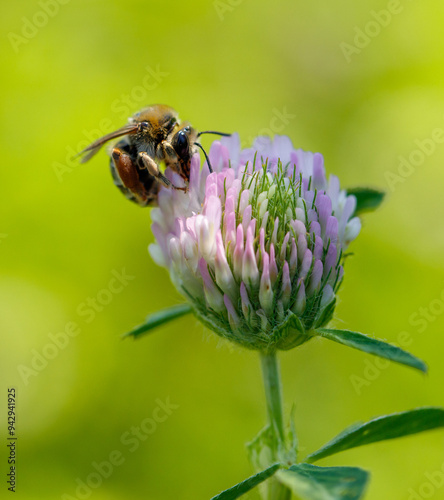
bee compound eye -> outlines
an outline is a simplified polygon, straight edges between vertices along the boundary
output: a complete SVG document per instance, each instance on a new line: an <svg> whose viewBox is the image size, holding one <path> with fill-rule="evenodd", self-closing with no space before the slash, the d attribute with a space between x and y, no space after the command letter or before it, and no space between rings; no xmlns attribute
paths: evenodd
<svg viewBox="0 0 444 500"><path fill-rule="evenodd" d="M182 129L184 130L179 131L176 137L175 146L176 153L181 157L185 155L187 153L188 149L188 138L185 132L186 130L187 129Z"/></svg>
<svg viewBox="0 0 444 500"><path fill-rule="evenodd" d="M145 121L139 123L139 131L144 132L142 131L146 131L149 127L149 123Z"/></svg>

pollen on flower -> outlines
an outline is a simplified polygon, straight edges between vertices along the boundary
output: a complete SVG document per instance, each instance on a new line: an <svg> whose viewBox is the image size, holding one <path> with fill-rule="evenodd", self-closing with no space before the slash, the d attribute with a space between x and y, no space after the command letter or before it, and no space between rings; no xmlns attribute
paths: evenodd
<svg viewBox="0 0 444 500"><path fill-rule="evenodd" d="M197 317L216 333L250 348L263 349L289 349L310 339L310 329L325 325L333 315L336 294L343 278L343 252L360 231L360 219L353 216L357 200L340 189L338 177L326 178L322 155L294 149L288 137L258 138L250 149L241 150L238 136L234 135L213 143L210 152L210 160L214 171L210 175L207 163L200 170L200 159L197 154L192 159L189 189L187 193L161 188L159 195L159 207L152 210L153 230L157 243L149 248L155 261L169 269L172 280L178 289L190 302ZM176 173L166 171L173 182Z"/></svg>

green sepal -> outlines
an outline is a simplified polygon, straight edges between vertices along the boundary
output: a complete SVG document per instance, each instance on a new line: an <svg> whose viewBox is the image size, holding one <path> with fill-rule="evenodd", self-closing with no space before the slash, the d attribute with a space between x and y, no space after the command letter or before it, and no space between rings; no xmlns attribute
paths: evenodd
<svg viewBox="0 0 444 500"><path fill-rule="evenodd" d="M255 470L258 471L262 470L274 462L274 458L277 454L277 450L275 440L275 435L270 425L268 425L262 429L253 440L246 444L247 452L250 462Z"/></svg>
<svg viewBox="0 0 444 500"><path fill-rule="evenodd" d="M290 422L288 431L287 436L287 442L289 445L289 451L294 454L293 458L289 463L296 463L298 455L299 447L299 442L298 437L296 432L295 421L296 406L297 405L293 404L290 413Z"/></svg>
<svg viewBox="0 0 444 500"><path fill-rule="evenodd" d="M423 361L400 348L380 340L372 338L361 333L347 330L343 330L320 328L313 331L320 336L344 345L402 364L415 368L423 372L427 372L427 366Z"/></svg>
<svg viewBox="0 0 444 500"><path fill-rule="evenodd" d="M299 318L293 313L289 311L284 319L273 327L270 332L263 332L257 333L247 329L243 330L232 330L228 322L211 310L195 307L191 310L197 318L208 328L220 336L247 348L268 352L272 351L276 349L287 350L300 345L308 341L314 336L312 332L306 332L303 324Z"/></svg>
<svg viewBox="0 0 444 500"><path fill-rule="evenodd" d="M224 491L213 497L211 500L235 500L275 474L282 465L277 463L258 473L241 482L234 486Z"/></svg>
<svg viewBox="0 0 444 500"><path fill-rule="evenodd" d="M306 457L305 461L310 463L342 451L380 441L393 439L441 427L444 427L444 409L437 407L424 407L412 410L379 417L365 423L358 423L351 426L330 441L320 449Z"/></svg>
<svg viewBox="0 0 444 500"><path fill-rule="evenodd" d="M378 208L382 202L385 196L385 192L371 188L363 188L359 187L346 190L348 195L353 195L357 198L357 203L355 211L353 215L358 215L363 212L368 211L372 211Z"/></svg>
<svg viewBox="0 0 444 500"><path fill-rule="evenodd" d="M335 308L336 306L336 298L335 298L327 304L322 310L321 314L320 315L315 322L314 329L322 327L326 325L330 322L333 317Z"/></svg>
<svg viewBox="0 0 444 500"><path fill-rule="evenodd" d="M136 327L132 330L124 334L123 337L129 337L138 338L143 335L149 333L154 329L168 322L176 319L192 312L191 306L187 304L182 304L164 309L155 313L150 314L146 319L144 323Z"/></svg>
<svg viewBox="0 0 444 500"><path fill-rule="evenodd" d="M228 321L225 321L212 310L202 308L194 307L192 312L203 325L221 337L236 343L244 347L251 349L257 348L255 344L260 342L262 346L266 346L266 336L261 337L253 336L250 332L232 331Z"/></svg>
<svg viewBox="0 0 444 500"><path fill-rule="evenodd" d="M270 346L276 347L277 349L284 350L289 350L306 342L312 338L312 335L307 333L304 326L299 317L289 310L287 315L283 321L272 330L270 337Z"/></svg>
<svg viewBox="0 0 444 500"><path fill-rule="evenodd" d="M289 464L296 463L298 451L298 441L294 422L295 406L293 406L290 415L290 421L286 433L287 438L284 443L277 442L274 432L269 424L262 429L253 440L246 445L248 456L251 463L257 472L267 467L276 462Z"/></svg>
<svg viewBox="0 0 444 500"><path fill-rule="evenodd" d="M276 477L280 482L290 488L292 492L302 500L358 500L363 498L369 477L369 473L357 467L319 467L304 463L293 465L287 469L282 469L277 472Z"/></svg>

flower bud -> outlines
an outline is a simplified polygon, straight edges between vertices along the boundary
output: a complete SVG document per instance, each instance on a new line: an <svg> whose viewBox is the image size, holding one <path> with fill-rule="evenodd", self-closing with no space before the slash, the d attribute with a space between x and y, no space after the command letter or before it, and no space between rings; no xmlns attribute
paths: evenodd
<svg viewBox="0 0 444 500"><path fill-rule="evenodd" d="M269 315L271 314L273 305L273 292L270 278L269 269L269 257L266 252L263 256L263 267L261 279L260 283L259 296L259 301L266 314Z"/></svg>

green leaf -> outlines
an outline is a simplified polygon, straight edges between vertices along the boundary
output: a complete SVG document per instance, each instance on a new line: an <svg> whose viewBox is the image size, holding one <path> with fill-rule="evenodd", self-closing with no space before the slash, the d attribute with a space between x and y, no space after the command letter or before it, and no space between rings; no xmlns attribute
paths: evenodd
<svg viewBox="0 0 444 500"><path fill-rule="evenodd" d="M144 334L149 333L154 329L168 322L190 313L192 312L192 308L187 304L181 304L151 314L146 318L145 323L136 327L132 330L124 334L123 337L127 337L132 336L133 338L137 338Z"/></svg>
<svg viewBox="0 0 444 500"><path fill-rule="evenodd" d="M291 489L292 492L303 500L358 500L363 497L369 476L367 472L359 468L353 467L319 467L304 463L302 464L292 465L289 469L277 471L277 479Z"/></svg>
<svg viewBox="0 0 444 500"><path fill-rule="evenodd" d="M357 187L359 188L348 189L347 192L348 195L354 195L357 200L357 205L355 210L354 215L358 215L362 212L375 210L382 202L386 193L372 188L361 188Z"/></svg>
<svg viewBox="0 0 444 500"><path fill-rule="evenodd" d="M275 464L261 472L258 473L230 488L213 497L211 500L233 500L238 498L252 489L267 479L275 474L277 470L281 467L281 464Z"/></svg>
<svg viewBox="0 0 444 500"><path fill-rule="evenodd" d="M444 409L437 407L424 407L400 413L393 414L376 418L366 423L361 423L355 424L345 430L321 448L304 459L308 462L312 462L339 452L356 447L384 440L397 438L433 429L440 427L444 427Z"/></svg>
<svg viewBox="0 0 444 500"><path fill-rule="evenodd" d="M415 368L423 372L427 372L427 367L424 362L406 351L400 348L380 340L369 337L361 333L347 330L328 329L324 328L319 328L315 330L318 335L341 344L402 364Z"/></svg>

